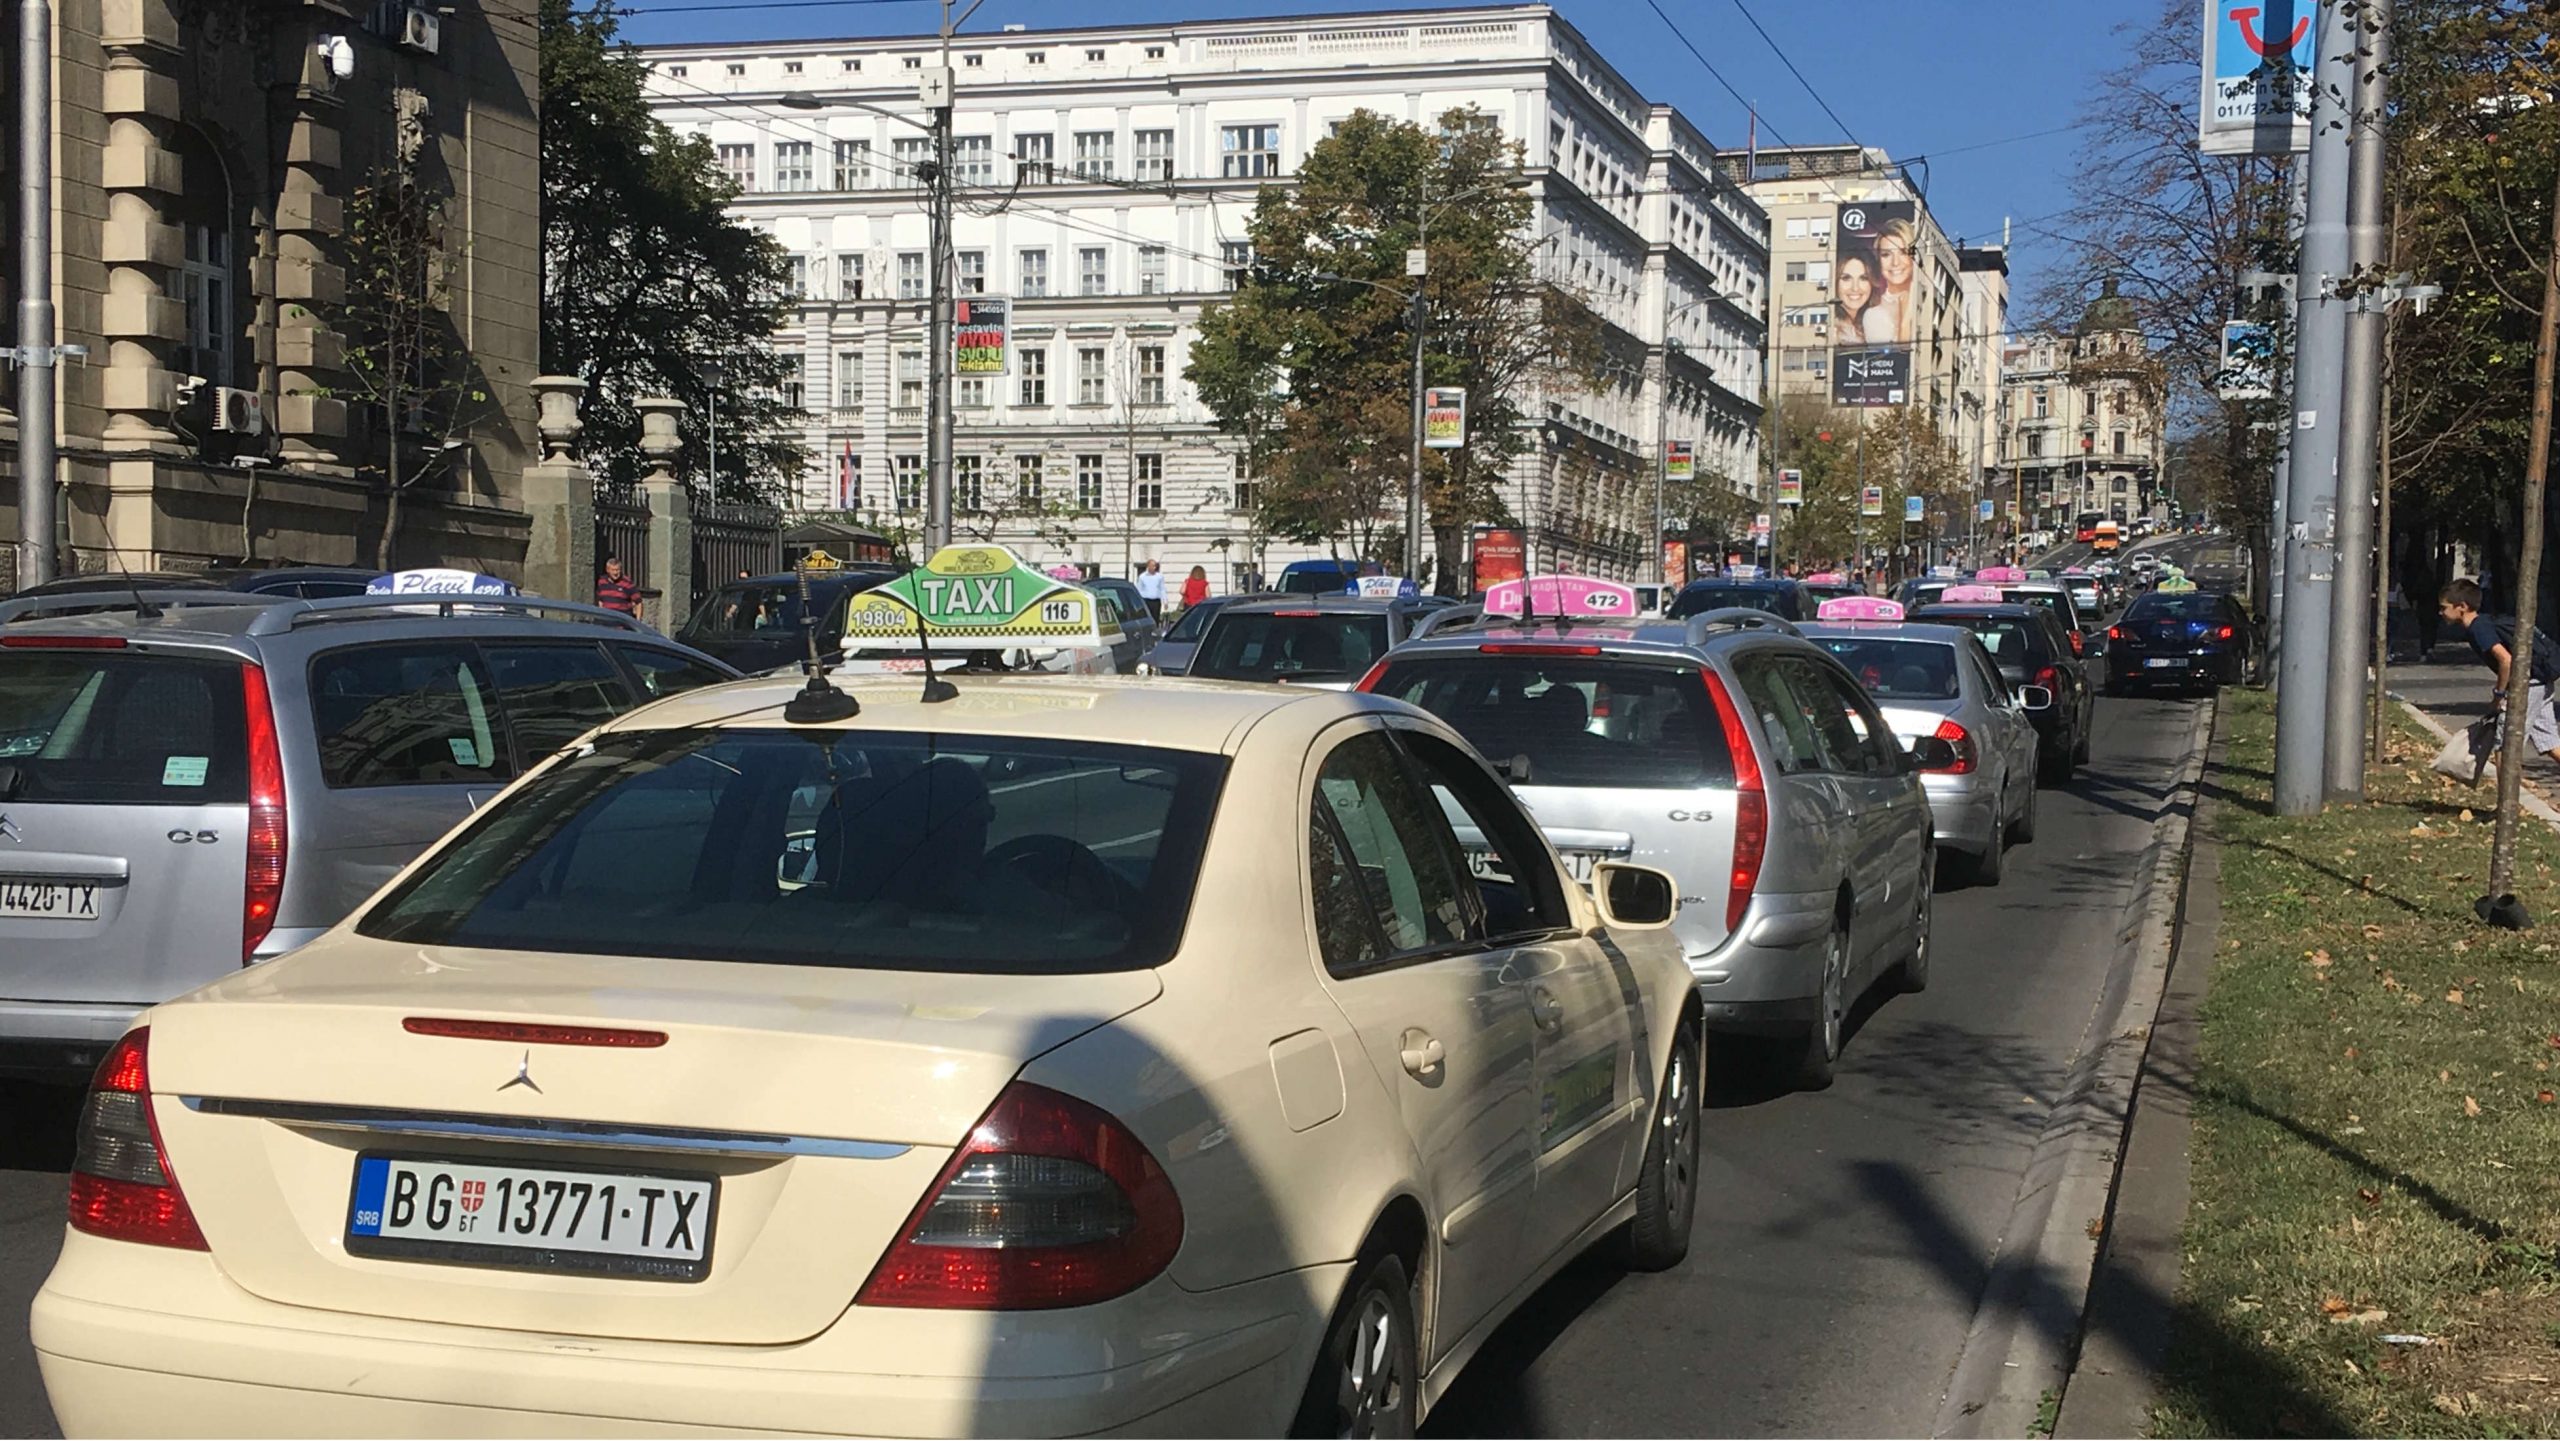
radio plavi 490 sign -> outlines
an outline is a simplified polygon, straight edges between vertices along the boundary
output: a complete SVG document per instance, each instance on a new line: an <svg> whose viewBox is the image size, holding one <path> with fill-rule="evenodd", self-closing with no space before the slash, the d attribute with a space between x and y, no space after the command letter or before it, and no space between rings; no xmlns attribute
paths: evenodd
<svg viewBox="0 0 2560 1441"><path fill-rule="evenodd" d="M1466 393L1464 389L1451 387L1426 389L1424 399L1424 446L1431 449L1460 449L1466 444Z"/></svg>
<svg viewBox="0 0 2560 1441"><path fill-rule="evenodd" d="M954 373L959 376L1001 376L1008 372L1010 345L1010 300L998 297L976 296L956 299L954 318Z"/></svg>

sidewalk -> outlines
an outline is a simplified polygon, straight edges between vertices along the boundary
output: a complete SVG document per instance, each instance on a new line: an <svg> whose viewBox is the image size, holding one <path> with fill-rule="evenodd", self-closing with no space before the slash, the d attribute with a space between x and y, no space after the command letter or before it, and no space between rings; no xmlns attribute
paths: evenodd
<svg viewBox="0 0 2560 1441"><path fill-rule="evenodd" d="M2392 695L2415 705L2448 731L2459 731L2488 712L2493 674L2474 657L2467 645L2457 642L2440 643L2430 656L2413 661L2394 660L2386 681ZM2560 794L2560 765L2539 754L2530 757L2526 777L2547 795ZM2488 790L2490 782L2484 777L2481 789Z"/></svg>

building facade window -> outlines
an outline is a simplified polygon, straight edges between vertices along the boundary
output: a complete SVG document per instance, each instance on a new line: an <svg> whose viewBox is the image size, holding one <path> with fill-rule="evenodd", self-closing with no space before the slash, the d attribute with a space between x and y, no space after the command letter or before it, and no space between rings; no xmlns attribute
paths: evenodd
<svg viewBox="0 0 2560 1441"><path fill-rule="evenodd" d="M231 307L233 297L230 236L227 224L189 222L184 225L184 247L179 276L184 315L187 371L219 386L232 382Z"/></svg>
<svg viewBox="0 0 2560 1441"><path fill-rule="evenodd" d="M1018 403L1024 406L1044 406L1048 405L1047 384L1047 348L1042 346L1024 346L1017 355Z"/></svg>
<svg viewBox="0 0 2560 1441"><path fill-rule="evenodd" d="M752 192L755 188L755 150L752 144L720 144L715 147L715 157L718 167L737 187L741 193Z"/></svg>
<svg viewBox="0 0 2560 1441"><path fill-rule="evenodd" d="M896 407L901 411L916 411L922 408L924 401L925 375L924 352L920 349L906 349L896 352Z"/></svg>
<svg viewBox="0 0 2560 1441"><path fill-rule="evenodd" d="M862 139L836 140L833 144L834 188L839 191L854 191L868 187L871 168L870 141Z"/></svg>
<svg viewBox="0 0 2560 1441"><path fill-rule="evenodd" d="M928 297L928 281L925 254L917 251L905 251L897 255L897 296L901 299L923 299Z"/></svg>
<svg viewBox="0 0 2560 1441"><path fill-rule="evenodd" d="M1159 245L1141 245L1137 251L1138 293L1149 295L1164 294L1167 290L1167 247Z"/></svg>
<svg viewBox="0 0 2560 1441"><path fill-rule="evenodd" d="M1014 140L1017 175L1027 183L1047 183L1055 178L1055 134L1047 132L1016 134Z"/></svg>
<svg viewBox="0 0 2560 1441"><path fill-rule="evenodd" d="M985 294L987 286L987 254L981 250L970 250L957 253L958 293L966 295Z"/></svg>
<svg viewBox="0 0 2560 1441"><path fill-rule="evenodd" d="M1109 131L1080 131L1073 134L1073 172L1079 179L1108 180L1113 177L1113 159L1114 133Z"/></svg>
<svg viewBox="0 0 2560 1441"><path fill-rule="evenodd" d="M1161 512L1164 508L1163 455L1156 453L1142 453L1135 456L1133 504L1135 509L1141 512Z"/></svg>
<svg viewBox="0 0 2560 1441"><path fill-rule="evenodd" d="M892 172L888 182L898 187L913 188L921 186L919 168L932 162L931 137L896 136L892 140Z"/></svg>
<svg viewBox="0 0 2560 1441"><path fill-rule="evenodd" d="M987 377L971 376L958 378L956 389L955 406L965 409L986 409L990 403Z"/></svg>
<svg viewBox="0 0 2560 1441"><path fill-rule="evenodd" d="M1049 294L1049 251L1045 248L1027 248L1018 253L1019 280L1017 294L1026 298L1043 298Z"/></svg>
<svg viewBox="0 0 2560 1441"><path fill-rule="evenodd" d="M806 299L809 293L808 258L801 255L786 256L785 289L788 296L795 299Z"/></svg>
<svg viewBox="0 0 2560 1441"><path fill-rule="evenodd" d="M902 454L894 458L894 505L899 512L906 513L921 509L923 485L922 456L914 454Z"/></svg>
<svg viewBox="0 0 2560 1441"><path fill-rule="evenodd" d="M1081 511L1099 513L1103 505L1104 478L1103 474L1104 456L1097 454L1079 454L1075 460L1076 508Z"/></svg>
<svg viewBox="0 0 2560 1441"><path fill-rule="evenodd" d="M864 354L858 350L836 352L835 360L835 377L838 409L858 411L863 404Z"/></svg>
<svg viewBox="0 0 2560 1441"><path fill-rule="evenodd" d="M1235 458L1235 477L1230 490L1230 511L1249 515L1258 509L1259 495L1259 483L1249 477L1247 457L1240 455Z"/></svg>
<svg viewBox="0 0 2560 1441"><path fill-rule="evenodd" d="M843 300L860 300L864 298L865 282L865 257L858 253L842 253L837 258L838 299Z"/></svg>
<svg viewBox="0 0 2560 1441"><path fill-rule="evenodd" d="M1251 241L1221 241L1221 263L1224 288L1230 291L1240 289L1245 283L1253 262Z"/></svg>
<svg viewBox="0 0 2560 1441"><path fill-rule="evenodd" d="M1017 505L1026 510L1037 510L1045 504L1044 457L1036 452L1016 456L1015 494Z"/></svg>
<svg viewBox="0 0 2560 1441"><path fill-rule="evenodd" d="M786 192L806 191L815 188L814 143L809 141L776 142L775 149L774 190Z"/></svg>
<svg viewBox="0 0 2560 1441"><path fill-rule="evenodd" d="M1083 247L1078 249L1078 293L1087 297L1108 294L1108 250L1104 247Z"/></svg>
<svg viewBox="0 0 2560 1441"><path fill-rule="evenodd" d="M2040 386L2035 388L2032 393L2031 416L2036 419L2047 419L2050 414L2050 393L2048 389Z"/></svg>
<svg viewBox="0 0 2560 1441"><path fill-rule="evenodd" d="M1221 127L1221 174L1227 178L1251 178L1276 176L1281 173L1279 150L1279 127L1275 125L1241 125Z"/></svg>
<svg viewBox="0 0 2560 1441"><path fill-rule="evenodd" d="M1140 346L1137 351L1137 403L1144 405L1164 405L1167 400L1166 347L1158 346Z"/></svg>
<svg viewBox="0 0 2560 1441"><path fill-rule="evenodd" d="M797 353L779 356L779 374L777 380L777 394L783 405L790 410L801 411L806 409L805 358Z"/></svg>
<svg viewBox="0 0 2560 1441"><path fill-rule="evenodd" d="M995 152L992 136L958 136L952 140L953 176L956 183L986 187L995 184Z"/></svg>
<svg viewBox="0 0 2560 1441"><path fill-rule="evenodd" d="M982 457L975 455L953 456L952 501L954 510L959 513L982 514L986 511L984 488Z"/></svg>
<svg viewBox="0 0 2560 1441"><path fill-rule="evenodd" d="M1106 351L1099 347L1080 347L1077 351L1077 388L1076 403L1083 405L1099 405L1107 402Z"/></svg>
<svg viewBox="0 0 2560 1441"><path fill-rule="evenodd" d="M1133 176L1136 181L1148 183L1165 183L1174 179L1174 132L1169 129L1149 129L1133 131Z"/></svg>
<svg viewBox="0 0 2560 1441"><path fill-rule="evenodd" d="M2024 434L2024 455L2031 459L2042 457L2044 434L2040 431L2029 431Z"/></svg>

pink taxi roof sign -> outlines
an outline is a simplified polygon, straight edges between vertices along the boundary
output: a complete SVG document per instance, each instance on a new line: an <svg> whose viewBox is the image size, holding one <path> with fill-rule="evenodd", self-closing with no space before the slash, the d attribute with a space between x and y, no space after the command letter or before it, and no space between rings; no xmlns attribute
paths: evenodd
<svg viewBox="0 0 2560 1441"><path fill-rule="evenodd" d="M1976 581L1990 584L2009 583L2022 583L2030 579L2022 568L2011 566L1987 568L1977 571L1974 577Z"/></svg>
<svg viewBox="0 0 2560 1441"><path fill-rule="evenodd" d="M1966 584L1950 587L1938 596L1935 603L1946 604L2005 603L2006 596L1997 586L1988 584Z"/></svg>
<svg viewBox="0 0 2560 1441"><path fill-rule="evenodd" d="M1532 603L1537 617L1631 618L1638 613L1635 593L1629 585L1595 578L1575 576L1536 576L1524 580L1501 581L1487 589L1482 608L1487 615L1532 615L1525 603Z"/></svg>
<svg viewBox="0 0 2560 1441"><path fill-rule="evenodd" d="M1804 584L1839 585L1848 583L1845 575L1835 571L1826 571L1804 576Z"/></svg>
<svg viewBox="0 0 2560 1441"><path fill-rule="evenodd" d="M1905 608L1899 603L1886 598L1867 596L1849 596L1826 600L1817 608L1816 617L1817 621L1902 621L1905 617Z"/></svg>

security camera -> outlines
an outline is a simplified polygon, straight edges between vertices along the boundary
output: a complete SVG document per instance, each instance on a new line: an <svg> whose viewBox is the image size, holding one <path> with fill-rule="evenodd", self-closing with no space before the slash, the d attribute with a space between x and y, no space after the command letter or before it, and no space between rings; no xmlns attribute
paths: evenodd
<svg viewBox="0 0 2560 1441"><path fill-rule="evenodd" d="M323 60L328 72L334 79L343 80L351 76L355 67L355 50L346 36L333 34L320 37L315 43L315 48Z"/></svg>

